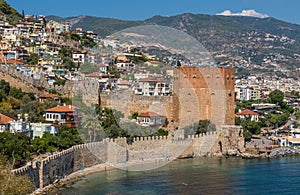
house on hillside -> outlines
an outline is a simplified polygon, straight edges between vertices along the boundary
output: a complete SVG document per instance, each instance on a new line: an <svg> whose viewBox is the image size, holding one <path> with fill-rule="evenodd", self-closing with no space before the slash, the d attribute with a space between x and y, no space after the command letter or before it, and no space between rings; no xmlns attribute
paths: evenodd
<svg viewBox="0 0 300 195"><path fill-rule="evenodd" d="M152 96L157 96L168 95L171 93L170 84L169 82L163 80L163 78L142 78L138 80L138 87L136 87L135 92L135 94L141 95Z"/></svg>
<svg viewBox="0 0 300 195"><path fill-rule="evenodd" d="M130 89L132 85L132 83L126 80L122 80L124 81L119 81L116 86L117 88L118 89L123 90Z"/></svg>
<svg viewBox="0 0 300 195"><path fill-rule="evenodd" d="M85 63L85 58L86 52L76 52L72 53L72 56L73 62L78 63Z"/></svg>
<svg viewBox="0 0 300 195"><path fill-rule="evenodd" d="M138 124L142 126L160 126L164 125L166 118L166 116L161 115L154 112L146 112L141 114L140 114L137 119Z"/></svg>
<svg viewBox="0 0 300 195"><path fill-rule="evenodd" d="M102 73L107 74L108 72L108 65L101 63L99 65L98 63L99 71Z"/></svg>
<svg viewBox="0 0 300 195"><path fill-rule="evenodd" d="M31 124L31 129L32 133L31 138L33 139L37 137L42 138L45 132L49 133L53 135L58 134L58 125L54 124L38 123L31 123L30 126Z"/></svg>
<svg viewBox="0 0 300 195"><path fill-rule="evenodd" d="M18 118L17 119L10 122L10 124L9 129L11 133L22 133L30 137L31 137L31 130L30 121L28 119L28 115L27 113L23 115L25 117L22 117L22 114L18 114Z"/></svg>
<svg viewBox="0 0 300 195"><path fill-rule="evenodd" d="M118 62L116 65L118 71L131 71L135 70L135 64L131 62Z"/></svg>
<svg viewBox="0 0 300 195"><path fill-rule="evenodd" d="M2 132L6 130L9 130L10 126L10 122L14 121L15 120L5 115L1 114L0 115L0 132Z"/></svg>
<svg viewBox="0 0 300 195"><path fill-rule="evenodd" d="M45 110L45 112L44 116L46 121L51 122L56 122L61 125L65 125L69 127L76 127L78 124L78 109L75 107L71 105L67 105L65 106L59 106L55 107Z"/></svg>
<svg viewBox="0 0 300 195"><path fill-rule="evenodd" d="M39 102L43 103L47 100L53 100L58 102L61 103L62 97L56 94L41 94L39 97Z"/></svg>
<svg viewBox="0 0 300 195"><path fill-rule="evenodd" d="M242 111L240 111L235 114L241 119L248 119L248 118L252 121L258 122L259 120L259 114L248 109Z"/></svg>

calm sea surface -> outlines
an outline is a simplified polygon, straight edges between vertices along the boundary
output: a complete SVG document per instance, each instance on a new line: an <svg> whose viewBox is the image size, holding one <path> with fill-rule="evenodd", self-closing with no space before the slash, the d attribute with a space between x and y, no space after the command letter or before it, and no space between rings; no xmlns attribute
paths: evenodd
<svg viewBox="0 0 300 195"><path fill-rule="evenodd" d="M196 159L178 160L172 162L158 169L141 172L126 171L117 169L93 174L89 175L83 179L76 182L65 187L52 192L51 194L70 194L74 195L79 194L148 194L236 194L300 194L300 157L289 157L291 158L269 159L241 159L237 158L219 159L200 158Z"/></svg>

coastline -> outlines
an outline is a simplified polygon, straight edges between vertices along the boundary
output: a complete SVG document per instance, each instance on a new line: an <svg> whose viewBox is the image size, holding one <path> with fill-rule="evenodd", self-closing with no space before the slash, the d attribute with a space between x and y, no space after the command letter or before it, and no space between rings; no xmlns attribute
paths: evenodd
<svg viewBox="0 0 300 195"><path fill-rule="evenodd" d="M32 195L36 195L47 194L51 191L55 190L54 189L62 187L68 184L79 180L87 175L92 174L103 171L108 171L114 169L114 168L105 164L98 164L91 167L85 168L85 169L74 172L64 178L59 180L57 183L51 184L43 188L40 188L36 190L32 193Z"/></svg>
<svg viewBox="0 0 300 195"><path fill-rule="evenodd" d="M144 161L135 161L127 162L126 164L122 163L117 164L113 165L107 163L99 164L77 171L69 175L55 183L49 185L43 188L35 190L32 194L35 195L47 194L55 189L63 187L68 184L75 182L83 178L88 175L98 173L98 172L109 171L116 169L130 170L132 167L134 172L138 170L133 167L138 167L150 165L157 165L162 166L177 159L171 159L165 160L159 159L151 160L149 159ZM272 150L270 154L265 153L261 154L247 153L248 152L238 153L233 153L225 155L219 156L221 155L213 155L210 157L214 158L235 157L239 157L243 159L268 158L279 158L297 155L300 155L300 150L291 148L277 148ZM210 158L208 155L204 158ZM196 156L192 158L197 158Z"/></svg>
<svg viewBox="0 0 300 195"><path fill-rule="evenodd" d="M47 194L52 191L58 188L64 187L64 186L73 182L75 182L83 178L88 175L98 173L98 172L109 171L116 169L119 169L128 170L132 169L132 171L139 171L135 168L138 167L150 165L157 165L162 166L171 162L176 159L170 159L166 160L158 159L153 160L147 159L149 160L141 161L135 161L127 162L126 164L122 163L121 163L114 165L106 163L94 165L95 166L88 167L82 170L77 170L79 171L74 172L62 179L61 179L57 182L49 185L43 188L36 189L32 194L33 195L42 195Z"/></svg>

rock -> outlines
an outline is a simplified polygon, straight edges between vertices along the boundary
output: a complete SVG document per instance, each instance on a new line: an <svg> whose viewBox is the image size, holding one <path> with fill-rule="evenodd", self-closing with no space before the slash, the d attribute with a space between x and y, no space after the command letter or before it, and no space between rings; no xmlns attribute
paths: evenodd
<svg viewBox="0 0 300 195"><path fill-rule="evenodd" d="M242 158L249 159L254 158L258 158L261 156L254 154L247 153L243 153L241 154Z"/></svg>
<svg viewBox="0 0 300 195"><path fill-rule="evenodd" d="M300 154L300 150L299 149L287 148L279 148L274 150L269 154L268 158L269 156L269 158L280 157L290 155Z"/></svg>
<svg viewBox="0 0 300 195"><path fill-rule="evenodd" d="M238 153L239 152L235 149L231 150L228 150L227 153L228 156L236 156Z"/></svg>

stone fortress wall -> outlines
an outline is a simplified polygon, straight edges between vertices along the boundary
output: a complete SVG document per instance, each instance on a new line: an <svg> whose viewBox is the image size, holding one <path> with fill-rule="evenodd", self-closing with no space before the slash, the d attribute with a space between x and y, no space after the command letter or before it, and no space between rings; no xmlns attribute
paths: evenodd
<svg viewBox="0 0 300 195"><path fill-rule="evenodd" d="M126 138L106 139L100 142L90 143L74 146L71 148L55 154L41 160L36 160L21 168L13 170L12 172L17 175L27 175L34 183L37 188L41 188L51 184L58 180L63 178L72 173L80 170L84 168L99 164L115 165L126 162L157 162L168 159L174 159L180 157L195 157L219 155L223 154L223 155L242 152L244 151L244 142L243 133L241 127L235 126L224 126L216 131L198 135L190 135L186 138L183 136L165 136L143 137L135 138L132 144L127 144Z"/></svg>
<svg viewBox="0 0 300 195"><path fill-rule="evenodd" d="M7 74L17 79L22 83L32 88L43 89L54 89L65 96L72 97L81 93L83 102L88 105L100 103L103 108L112 108L122 112L127 117L137 111L140 113L150 111L165 115L169 121L173 121L182 125L191 123L202 119L207 119L212 121L217 125L234 125L234 68L203 68L186 66L174 68L173 96L141 96L135 95L130 92L112 93L114 92L102 93L99 98L99 85L97 80L86 79L78 81L66 81L65 86L49 85L47 81L43 76L38 80L23 74L13 68L5 66L0 70L5 74Z"/></svg>
<svg viewBox="0 0 300 195"><path fill-rule="evenodd" d="M48 89L54 89L65 96L72 97L76 94L82 94L82 99L87 105L101 103L102 107L112 108L120 111L124 113L125 117L137 111L140 113L150 111L159 113L167 116L168 120L181 124L190 124L201 119L207 119L213 121L217 126L217 131L201 135L191 135L186 138L182 136L156 137L150 137L136 138L132 144L127 144L125 138L111 139L104 140L101 142L84 144L73 147L69 149L50 156L45 159L34 161L23 167L13 170L13 173L20 175L27 175L34 183L37 188L42 188L66 176L83 168L103 163L115 165L119 163L130 162L145 160L162 160L167 157L173 159L182 156L199 156L227 154L232 154L244 151L244 141L241 127L230 126L234 124L234 69L230 68L209 68L177 67L174 71L173 96L139 96L123 92L116 95L115 93L103 94L99 97L99 89L97 80L67 81L64 86L54 86L47 83L46 79L42 77L38 80L23 74L10 67L5 67L1 69L3 74L7 74L19 80L29 86L43 90Z"/></svg>
<svg viewBox="0 0 300 195"><path fill-rule="evenodd" d="M141 96L135 95L130 92L111 93L101 94L100 102L102 107L114 109L122 112L126 118L135 112L143 113L149 111L158 113L166 116L170 122L172 121L178 124L182 127L206 119L211 121L218 126L234 124L234 68L202 68L185 66L174 68L173 96Z"/></svg>

